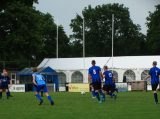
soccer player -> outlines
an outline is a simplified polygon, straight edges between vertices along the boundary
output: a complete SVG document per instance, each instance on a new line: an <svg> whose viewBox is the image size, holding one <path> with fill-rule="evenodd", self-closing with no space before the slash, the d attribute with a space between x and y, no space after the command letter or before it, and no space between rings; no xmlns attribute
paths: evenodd
<svg viewBox="0 0 160 119"><path fill-rule="evenodd" d="M105 78L105 82L103 86L103 90L104 92L112 97L114 97L115 100L117 96L116 95L115 93L114 95L115 87L115 83L113 81L113 73L112 72L108 70L108 66L104 66L104 70L103 77Z"/></svg>
<svg viewBox="0 0 160 119"><path fill-rule="evenodd" d="M3 72L7 72L6 73L10 80L8 80L8 84L9 86L11 81L12 83L12 81L8 75L8 73L6 69L3 69ZM8 87L8 93L9 97L13 97L13 94L12 96Z"/></svg>
<svg viewBox="0 0 160 119"><path fill-rule="evenodd" d="M144 78L146 79L150 77L151 77L151 82L152 90L154 94L155 105L156 104L158 104L158 100L157 89L159 83L160 69L158 68L157 67L157 62L155 61L154 60L152 66L154 66L150 69L149 74Z"/></svg>
<svg viewBox="0 0 160 119"><path fill-rule="evenodd" d="M46 88L46 83L44 78L42 74L41 76L41 74L37 72L37 68L33 68L33 70L31 70L35 73L32 74L33 82L34 86L35 84L36 91L35 92L36 96L40 103L38 104L41 105L42 105L43 101L42 97L39 95L39 93L42 89L43 91L47 97L47 98L50 102L51 105L54 105L54 101L52 99L50 95L49 97L47 86Z"/></svg>
<svg viewBox="0 0 160 119"><path fill-rule="evenodd" d="M95 59L94 61L93 59L91 63L93 65L89 68L88 73L88 80L91 80L93 88L94 88L95 93L94 93L100 104L101 103L105 100L105 96L102 91L101 87L101 83L103 81L101 81L103 76L101 70L101 68L100 67L95 65L96 63Z"/></svg>
<svg viewBox="0 0 160 119"><path fill-rule="evenodd" d="M1 76L0 77L0 100L2 97L2 92L5 91L6 93L7 98L8 100L10 95L9 94L9 88L8 83L9 81L11 86L12 84L12 82L8 76L8 74L6 70L4 69L3 68L3 72Z"/></svg>

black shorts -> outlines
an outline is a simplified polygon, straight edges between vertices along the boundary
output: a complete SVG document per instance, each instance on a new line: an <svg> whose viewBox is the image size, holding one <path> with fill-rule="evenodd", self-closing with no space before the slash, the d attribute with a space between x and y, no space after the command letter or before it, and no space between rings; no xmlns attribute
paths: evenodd
<svg viewBox="0 0 160 119"><path fill-rule="evenodd" d="M90 83L90 86L93 86L93 83Z"/></svg>
<svg viewBox="0 0 160 119"><path fill-rule="evenodd" d="M158 86L158 83L150 85L152 86L152 91L156 91Z"/></svg>
<svg viewBox="0 0 160 119"><path fill-rule="evenodd" d="M101 88L101 82L94 82L96 83L92 83L92 85L95 91L96 90L100 90Z"/></svg>
<svg viewBox="0 0 160 119"><path fill-rule="evenodd" d="M114 92L115 90L115 88L111 85L103 85L103 90L107 92Z"/></svg>

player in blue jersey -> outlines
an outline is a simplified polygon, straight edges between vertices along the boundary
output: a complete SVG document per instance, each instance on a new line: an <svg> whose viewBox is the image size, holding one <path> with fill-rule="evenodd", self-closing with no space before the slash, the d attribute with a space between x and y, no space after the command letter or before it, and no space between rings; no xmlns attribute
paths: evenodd
<svg viewBox="0 0 160 119"><path fill-rule="evenodd" d="M104 92L112 97L114 97L115 100L117 96L116 95L115 93L114 95L115 89L115 83L113 81L113 73L112 72L108 70L108 66L104 66L104 70L103 77L105 78L105 82L103 86L103 90Z"/></svg>
<svg viewBox="0 0 160 119"><path fill-rule="evenodd" d="M147 75L145 79L149 78L150 76L151 78L151 82L152 90L154 94L155 105L156 104L158 104L158 100L157 89L159 83L160 69L158 68L157 67L157 62L155 61L154 60L152 66L154 66L150 69L149 73L148 77Z"/></svg>
<svg viewBox="0 0 160 119"><path fill-rule="evenodd" d="M100 67L95 65L96 63L95 59L94 61L93 59L91 63L93 65L89 68L88 73L88 80L91 81L94 91L95 91L94 94L98 100L99 102L100 103L105 100L105 96L102 91L101 84L103 76L101 70L101 68Z"/></svg>
<svg viewBox="0 0 160 119"><path fill-rule="evenodd" d="M9 94L9 88L8 84L10 83L11 86L12 82L8 76L8 74L6 70L3 70L3 72L1 76L0 77L0 100L2 97L2 92L5 91L6 93L7 98L8 100L10 95Z"/></svg>
<svg viewBox="0 0 160 119"><path fill-rule="evenodd" d="M40 103L39 104L40 106L43 102L43 99L42 98L39 94L39 93L42 89L43 91L47 97L47 98L50 102L51 105L54 105L54 101L52 99L50 95L49 97L47 86L46 88L46 83L44 78L43 75L42 75L37 72L37 68L33 68L33 72L35 73L32 74L33 80L33 84L35 85L36 91L35 92L36 96Z"/></svg>

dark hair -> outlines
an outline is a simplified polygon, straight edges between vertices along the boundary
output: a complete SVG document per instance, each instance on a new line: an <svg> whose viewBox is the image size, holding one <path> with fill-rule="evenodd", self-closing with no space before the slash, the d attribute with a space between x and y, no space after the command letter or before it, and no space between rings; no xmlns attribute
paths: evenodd
<svg viewBox="0 0 160 119"><path fill-rule="evenodd" d="M94 61L93 59L91 63L93 64L91 65L93 65L97 64L96 63L95 59Z"/></svg>
<svg viewBox="0 0 160 119"><path fill-rule="evenodd" d="M157 61L153 61L153 65L157 66L155 65L157 65Z"/></svg>
<svg viewBox="0 0 160 119"><path fill-rule="evenodd" d="M107 67L105 64L104 69L108 69L108 65Z"/></svg>
<svg viewBox="0 0 160 119"><path fill-rule="evenodd" d="M33 72L37 72L38 71L37 67L33 67L32 70Z"/></svg>

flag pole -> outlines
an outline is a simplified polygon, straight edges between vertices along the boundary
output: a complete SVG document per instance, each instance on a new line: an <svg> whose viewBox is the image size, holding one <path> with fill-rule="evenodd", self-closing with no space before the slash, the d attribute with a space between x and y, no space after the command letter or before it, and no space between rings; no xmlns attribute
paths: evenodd
<svg viewBox="0 0 160 119"><path fill-rule="evenodd" d="M112 72L113 70L113 63L114 51L114 14L112 14Z"/></svg>
<svg viewBox="0 0 160 119"><path fill-rule="evenodd" d="M59 57L58 54L58 39L59 41L58 37L59 33L58 35L58 18L57 21L57 36L56 41L57 39L56 44L56 57L58 58Z"/></svg>

